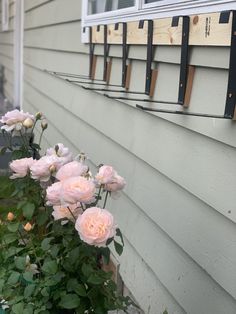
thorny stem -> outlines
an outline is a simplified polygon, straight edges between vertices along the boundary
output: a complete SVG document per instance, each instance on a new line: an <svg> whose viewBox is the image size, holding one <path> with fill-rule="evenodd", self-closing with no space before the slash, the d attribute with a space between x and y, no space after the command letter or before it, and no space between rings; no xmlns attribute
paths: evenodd
<svg viewBox="0 0 236 314"><path fill-rule="evenodd" d="M83 211L87 210L86 209L85 207L84 209L83 203L80 202L80 205Z"/></svg>
<svg viewBox="0 0 236 314"><path fill-rule="evenodd" d="M42 130L39 140L39 144L37 145L41 146L41 143L44 130Z"/></svg>
<svg viewBox="0 0 236 314"><path fill-rule="evenodd" d="M75 216L69 207L68 205L67 208L74 219L76 222L76 217Z"/></svg>
<svg viewBox="0 0 236 314"><path fill-rule="evenodd" d="M106 194L104 202L103 209L105 208L107 202L108 194L109 196L109 191L107 191Z"/></svg>
<svg viewBox="0 0 236 314"><path fill-rule="evenodd" d="M98 204L101 193L103 186L103 184L101 184L99 188L98 195L97 194L96 206Z"/></svg>
<svg viewBox="0 0 236 314"><path fill-rule="evenodd" d="M41 270L42 266L36 253L36 251L33 241L31 234L30 237L32 245L33 251L33 252L37 262L39 265L39 266Z"/></svg>
<svg viewBox="0 0 236 314"><path fill-rule="evenodd" d="M35 121L32 128L31 133L31 137L33 134L33 132L35 127L38 120L35 120Z"/></svg>

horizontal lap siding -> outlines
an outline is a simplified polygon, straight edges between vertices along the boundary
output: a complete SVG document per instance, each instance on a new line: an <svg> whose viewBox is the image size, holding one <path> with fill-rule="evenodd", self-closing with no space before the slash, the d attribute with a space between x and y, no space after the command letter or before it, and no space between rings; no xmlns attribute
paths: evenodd
<svg viewBox="0 0 236 314"><path fill-rule="evenodd" d="M4 79L3 92L5 97L11 102L13 102L14 88L14 61L13 57L14 53L14 48L13 44L14 32L15 9L15 1L10 1L9 4L9 30L4 32L3 33L1 29L0 31L0 63L4 68ZM0 2L0 7L1 5L1 0Z"/></svg>
<svg viewBox="0 0 236 314"><path fill-rule="evenodd" d="M89 156L93 167L102 162L114 165L127 181L127 186L119 201L107 203L124 233L126 244L125 252L121 259L121 275L127 285L147 314L162 314L165 308L171 313L206 314L236 314L236 277L235 272L236 254L235 209L236 197L234 192L236 184L235 124L228 121L191 117L187 118L145 113L134 108L135 103L123 104L66 82L43 71L48 70L88 75L88 47L81 43L80 1L72 0L68 1L58 0L54 1L26 0L25 4L24 73L24 109L30 111L44 111L50 125L45 143L50 146L60 141L66 143L76 155L79 149L83 149ZM191 63L197 65L193 107L204 110L212 107L219 114L225 95L229 52L227 48L216 48L212 59L213 50L200 47L191 51ZM170 101L177 96L176 80L178 79L179 47L158 47L155 52L160 74L158 78L156 97L168 97ZM131 48L129 56L134 59L131 85L132 89L139 90L143 88L143 77L145 49ZM110 53L114 56L113 63L112 83L120 80L121 52L120 47L112 47ZM102 47L96 46L95 51L99 56L97 74L102 75ZM7 64L7 47L0 54ZM11 68L8 60L9 73Z"/></svg>

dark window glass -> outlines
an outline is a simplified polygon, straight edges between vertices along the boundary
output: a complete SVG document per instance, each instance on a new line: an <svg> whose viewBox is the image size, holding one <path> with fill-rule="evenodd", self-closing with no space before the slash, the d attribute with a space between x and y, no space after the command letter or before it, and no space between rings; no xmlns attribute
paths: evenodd
<svg viewBox="0 0 236 314"><path fill-rule="evenodd" d="M162 0L145 0L145 2L146 4L160 1Z"/></svg>
<svg viewBox="0 0 236 314"><path fill-rule="evenodd" d="M134 6L135 2L134 4L134 0L119 0L118 5L118 9L120 9Z"/></svg>
<svg viewBox="0 0 236 314"><path fill-rule="evenodd" d="M135 5L135 0L88 0L88 5L89 3L88 10L88 14L94 14L107 12L131 7Z"/></svg>

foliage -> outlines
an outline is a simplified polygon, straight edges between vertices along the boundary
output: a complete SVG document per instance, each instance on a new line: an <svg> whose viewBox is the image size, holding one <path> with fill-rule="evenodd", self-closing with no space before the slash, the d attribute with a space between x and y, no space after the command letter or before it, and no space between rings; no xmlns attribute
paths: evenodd
<svg viewBox="0 0 236 314"><path fill-rule="evenodd" d="M46 185L42 181L33 179L30 171L23 177L14 177L10 179L6 177L0 177L0 313L21 314L73 313L80 314L105 314L108 310L125 309L133 302L127 297L118 296L116 284L112 281L112 274L103 270L102 264L109 263L110 255L109 245L113 245L118 254L122 253L124 243L120 229L116 230L116 239L110 237L105 246L99 246L91 245L83 241L75 228L75 221L71 219L63 219L53 220L52 215L54 208L46 204L46 188L55 181L54 168ZM8 144L5 149L13 151L13 159L27 157L39 158L40 146L32 141L33 137L33 129L37 120L41 119L42 115L37 113L34 125L30 128L30 141L27 133L21 133L22 145L14 148L11 144L14 133L4 131ZM112 193L105 189L105 184L99 184L92 204L80 203L84 212L91 206L102 206L103 202L105 208L107 197ZM88 168L86 174L91 180L91 175ZM58 146L54 149L57 154Z"/></svg>

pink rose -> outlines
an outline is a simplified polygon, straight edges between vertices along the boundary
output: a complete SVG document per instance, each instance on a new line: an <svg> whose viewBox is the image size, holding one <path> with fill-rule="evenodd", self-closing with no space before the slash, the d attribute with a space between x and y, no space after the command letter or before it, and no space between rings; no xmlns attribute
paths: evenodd
<svg viewBox="0 0 236 314"><path fill-rule="evenodd" d="M15 160L11 162L9 166L12 171L14 172L12 176L9 178L13 179L26 177L25 176L28 174L30 167L37 161L32 158L23 158L21 159Z"/></svg>
<svg viewBox="0 0 236 314"><path fill-rule="evenodd" d="M100 166L98 174L95 177L95 178L99 184L104 184L111 183L113 180L115 173L113 167L106 165Z"/></svg>
<svg viewBox="0 0 236 314"><path fill-rule="evenodd" d="M65 218L74 221L74 217L76 218L82 213L82 209L75 204L74 205L70 205L69 208L69 210L67 206L53 206L54 211L53 209L52 215L54 218L54 220L59 220Z"/></svg>
<svg viewBox="0 0 236 314"><path fill-rule="evenodd" d="M36 180L42 181L43 182L47 182L50 178L53 172L59 169L60 165L61 165L60 162L56 156L44 156L38 160L32 165L30 169L31 173L31 177Z"/></svg>
<svg viewBox="0 0 236 314"><path fill-rule="evenodd" d="M88 170L88 166L87 166L80 162L74 161L71 162L66 164L61 167L58 171L56 175L56 178L61 181L66 179L70 177L80 176L85 174Z"/></svg>
<svg viewBox="0 0 236 314"><path fill-rule="evenodd" d="M11 111L10 111L5 114L0 121L0 122L4 124L1 128L2 129L8 132L10 132L14 130L17 131L21 130L23 127L23 123L26 119L30 118L33 122L35 120L34 116L28 113L29 112L25 113L22 111L20 111L16 109Z"/></svg>
<svg viewBox="0 0 236 314"><path fill-rule="evenodd" d="M109 183L105 185L104 189L110 192L116 192L121 190L125 187L126 183L123 177L122 177L117 174L116 173L113 179L113 182Z"/></svg>
<svg viewBox="0 0 236 314"><path fill-rule="evenodd" d="M86 179L86 178L79 176L75 177L73 177L69 178L64 181L62 181L62 199L65 204L74 204L78 202L81 202L87 204L92 202L93 201L96 188L94 183L91 181Z"/></svg>
<svg viewBox="0 0 236 314"><path fill-rule="evenodd" d="M116 227L114 223L114 219L111 213L104 209L96 207L91 207L86 210L83 214L79 216L75 224L75 227L79 234L81 239L85 242L91 245L102 247L106 246L107 239L114 237L116 231Z"/></svg>
<svg viewBox="0 0 236 314"><path fill-rule="evenodd" d="M61 205L61 193L62 183L60 182L56 182L47 188L46 193L47 205Z"/></svg>
<svg viewBox="0 0 236 314"><path fill-rule="evenodd" d="M73 161L72 154L67 147L65 147L62 143L58 143L55 147L47 149L46 155L49 156L54 156L58 157L58 163L60 163L60 167L67 163Z"/></svg>

